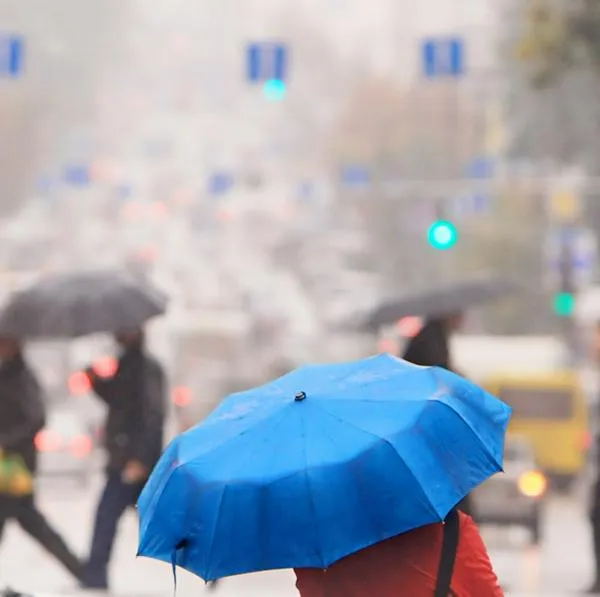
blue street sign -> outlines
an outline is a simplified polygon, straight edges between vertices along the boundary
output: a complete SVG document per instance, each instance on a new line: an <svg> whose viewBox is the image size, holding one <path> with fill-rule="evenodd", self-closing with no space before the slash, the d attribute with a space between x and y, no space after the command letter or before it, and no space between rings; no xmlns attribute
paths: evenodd
<svg viewBox="0 0 600 597"><path fill-rule="evenodd" d="M492 196L485 193L478 192L472 195L472 203L473 213L478 214L485 213L490 209L492 201Z"/></svg>
<svg viewBox="0 0 600 597"><path fill-rule="evenodd" d="M91 181L89 171L87 167L82 165L74 165L70 166L67 166L64 171L64 179L66 183L75 186L85 186L89 185Z"/></svg>
<svg viewBox="0 0 600 597"><path fill-rule="evenodd" d="M314 198L316 190L315 185L312 181L304 181L300 183L298 191L298 197L301 202L309 203Z"/></svg>
<svg viewBox="0 0 600 597"><path fill-rule="evenodd" d="M286 45L278 42L261 42L259 43L252 43L247 46L246 55L246 62L247 78L250 83L255 84L265 83L271 81L277 81L282 82L287 79L288 63L288 50Z"/></svg>
<svg viewBox="0 0 600 597"><path fill-rule="evenodd" d="M36 182L36 188L39 193L44 196L48 197L53 194L57 187L57 183L55 179L48 175L41 175Z"/></svg>
<svg viewBox="0 0 600 597"><path fill-rule="evenodd" d="M482 156L472 160L468 165L466 173L469 178L478 179L488 179L494 176L496 164L494 158Z"/></svg>
<svg viewBox="0 0 600 597"><path fill-rule="evenodd" d="M132 186L124 183L119 185L115 189L115 193L118 200L124 201L128 200L133 194L133 190Z"/></svg>
<svg viewBox="0 0 600 597"><path fill-rule="evenodd" d="M219 196L228 192L233 185L233 177L229 173L223 172L216 172L210 176L208 182L208 193L212 196Z"/></svg>
<svg viewBox="0 0 600 597"><path fill-rule="evenodd" d="M370 174L367 168L362 166L352 165L350 166L344 166L341 171L341 180L344 185L348 187L363 187L369 184L370 180Z"/></svg>
<svg viewBox="0 0 600 597"><path fill-rule="evenodd" d="M562 265L561 262L562 248L564 244L568 244L571 257L571 266L575 271L583 273L591 271L595 266L597 258L597 244L595 236L590 229L577 227L553 231L550 236L548 249L550 260L550 265L553 270L559 271Z"/></svg>
<svg viewBox="0 0 600 597"><path fill-rule="evenodd" d="M492 201L492 196L486 193L480 192L474 192L454 197L450 203L453 217L471 216L481 214L486 212L490 209Z"/></svg>
<svg viewBox="0 0 600 597"><path fill-rule="evenodd" d="M22 73L24 66L24 41L22 37L16 35L4 34L0 34L0 77L9 78L16 78Z"/></svg>
<svg viewBox="0 0 600 597"><path fill-rule="evenodd" d="M424 76L431 79L442 77L448 77L459 78L465 74L465 56L464 43L461 38L452 37L450 38L433 38L425 39L422 43L422 68Z"/></svg>

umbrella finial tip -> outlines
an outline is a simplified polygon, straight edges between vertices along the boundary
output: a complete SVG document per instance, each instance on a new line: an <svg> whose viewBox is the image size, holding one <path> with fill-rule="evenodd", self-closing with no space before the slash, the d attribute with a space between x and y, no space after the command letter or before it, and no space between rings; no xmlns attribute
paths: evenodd
<svg viewBox="0 0 600 597"><path fill-rule="evenodd" d="M300 402L306 399L306 397L307 397L305 392L301 391L301 392L296 393L295 397L295 401L298 402Z"/></svg>

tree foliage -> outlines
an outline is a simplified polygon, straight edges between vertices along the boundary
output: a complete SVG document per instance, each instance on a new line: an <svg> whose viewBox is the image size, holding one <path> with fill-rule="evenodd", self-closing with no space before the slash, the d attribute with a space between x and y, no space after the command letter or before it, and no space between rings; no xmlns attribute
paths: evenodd
<svg viewBox="0 0 600 597"><path fill-rule="evenodd" d="M517 45L517 56L530 71L532 83L537 87L548 87L569 69L589 66L600 73L600 0L571 0L560 2L549 0L530 0L524 13L524 21L522 33Z"/></svg>

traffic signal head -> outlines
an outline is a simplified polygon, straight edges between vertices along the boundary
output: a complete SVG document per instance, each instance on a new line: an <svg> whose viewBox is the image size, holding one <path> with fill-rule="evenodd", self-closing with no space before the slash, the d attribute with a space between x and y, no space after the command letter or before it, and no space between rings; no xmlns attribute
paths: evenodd
<svg viewBox="0 0 600 597"><path fill-rule="evenodd" d="M458 232L455 226L452 222L445 220L438 220L431 225L428 232L428 240L430 245L437 250L447 250L454 246L458 238Z"/></svg>
<svg viewBox="0 0 600 597"><path fill-rule="evenodd" d="M553 303L553 308L556 315L560 317L570 317L574 314L576 300L574 294L567 292L559 292L554 296Z"/></svg>
<svg viewBox="0 0 600 597"><path fill-rule="evenodd" d="M286 94L286 86L285 82L279 79L273 79L266 81L263 88L263 92L267 100L272 101L279 101L283 100Z"/></svg>

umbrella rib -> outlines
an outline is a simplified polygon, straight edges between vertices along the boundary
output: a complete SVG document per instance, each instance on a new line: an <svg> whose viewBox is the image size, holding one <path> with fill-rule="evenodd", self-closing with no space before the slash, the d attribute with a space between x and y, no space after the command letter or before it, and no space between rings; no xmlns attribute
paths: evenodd
<svg viewBox="0 0 600 597"><path fill-rule="evenodd" d="M497 460L489 450L487 443L483 441L483 440L477 431L465 418L459 411L440 399L434 399L437 403L450 410L454 413L475 436L481 445L485 453L493 464L495 464L500 470L504 470L502 464L497 461Z"/></svg>
<svg viewBox="0 0 600 597"><path fill-rule="evenodd" d="M443 396L452 395L452 392L447 383L446 384L442 378L440 381L441 373L437 367L429 370L431 376L435 379L438 384L440 383L444 384L445 392L439 394L434 400L454 412L473 433L484 448L484 450L493 463L497 465L503 471L502 463L499 463L496 459L490 452L486 443L482 439L479 433L472 427L459 410L455 409L446 402L440 399ZM480 388L478 388L480 392L485 392ZM506 424L509 422L507 417Z"/></svg>
<svg viewBox="0 0 600 597"><path fill-rule="evenodd" d="M217 527L218 527L225 498L229 485L225 484L223 490L221 494L217 511L217 514L214 519L215 523L212 529L208 549L208 554L206 570L207 576L210 570L211 570L212 560L213 545L215 540ZM214 579L208 579L211 580L216 580Z"/></svg>
<svg viewBox="0 0 600 597"><path fill-rule="evenodd" d="M381 442L387 444L406 466L410 474L418 485L420 484L412 469L399 453L395 447L389 439L378 435L362 428L349 421L345 420L338 416L322 408L318 407L318 408L328 415L336 420L372 437ZM423 491L427 501L431 513L438 517L440 516L431 502L430 497Z"/></svg>
<svg viewBox="0 0 600 597"><path fill-rule="evenodd" d="M192 458L185 462L181 463L181 466L185 467L189 466L194 467L194 460L200 456L205 457L210 455L217 450L227 445L230 441L234 440L243 434L249 431L254 432L265 424L268 423L273 423L273 418L283 413L287 409L284 407L289 407L293 405L293 401L291 404L274 410L270 414L259 421L238 431L235 435L226 438L212 446L209 450L201 453L200 455L194 454Z"/></svg>
<svg viewBox="0 0 600 597"><path fill-rule="evenodd" d="M307 493L309 497L310 508L313 516L315 527L319 527L318 522L317 511L309 476L308 453L306 439L304 445L304 477ZM326 565L323 553L322 547L318 544L318 540L315 540L315 549L320 560L324 568ZM306 438L306 421L303 419L304 438ZM317 531L315 539L321 535Z"/></svg>

